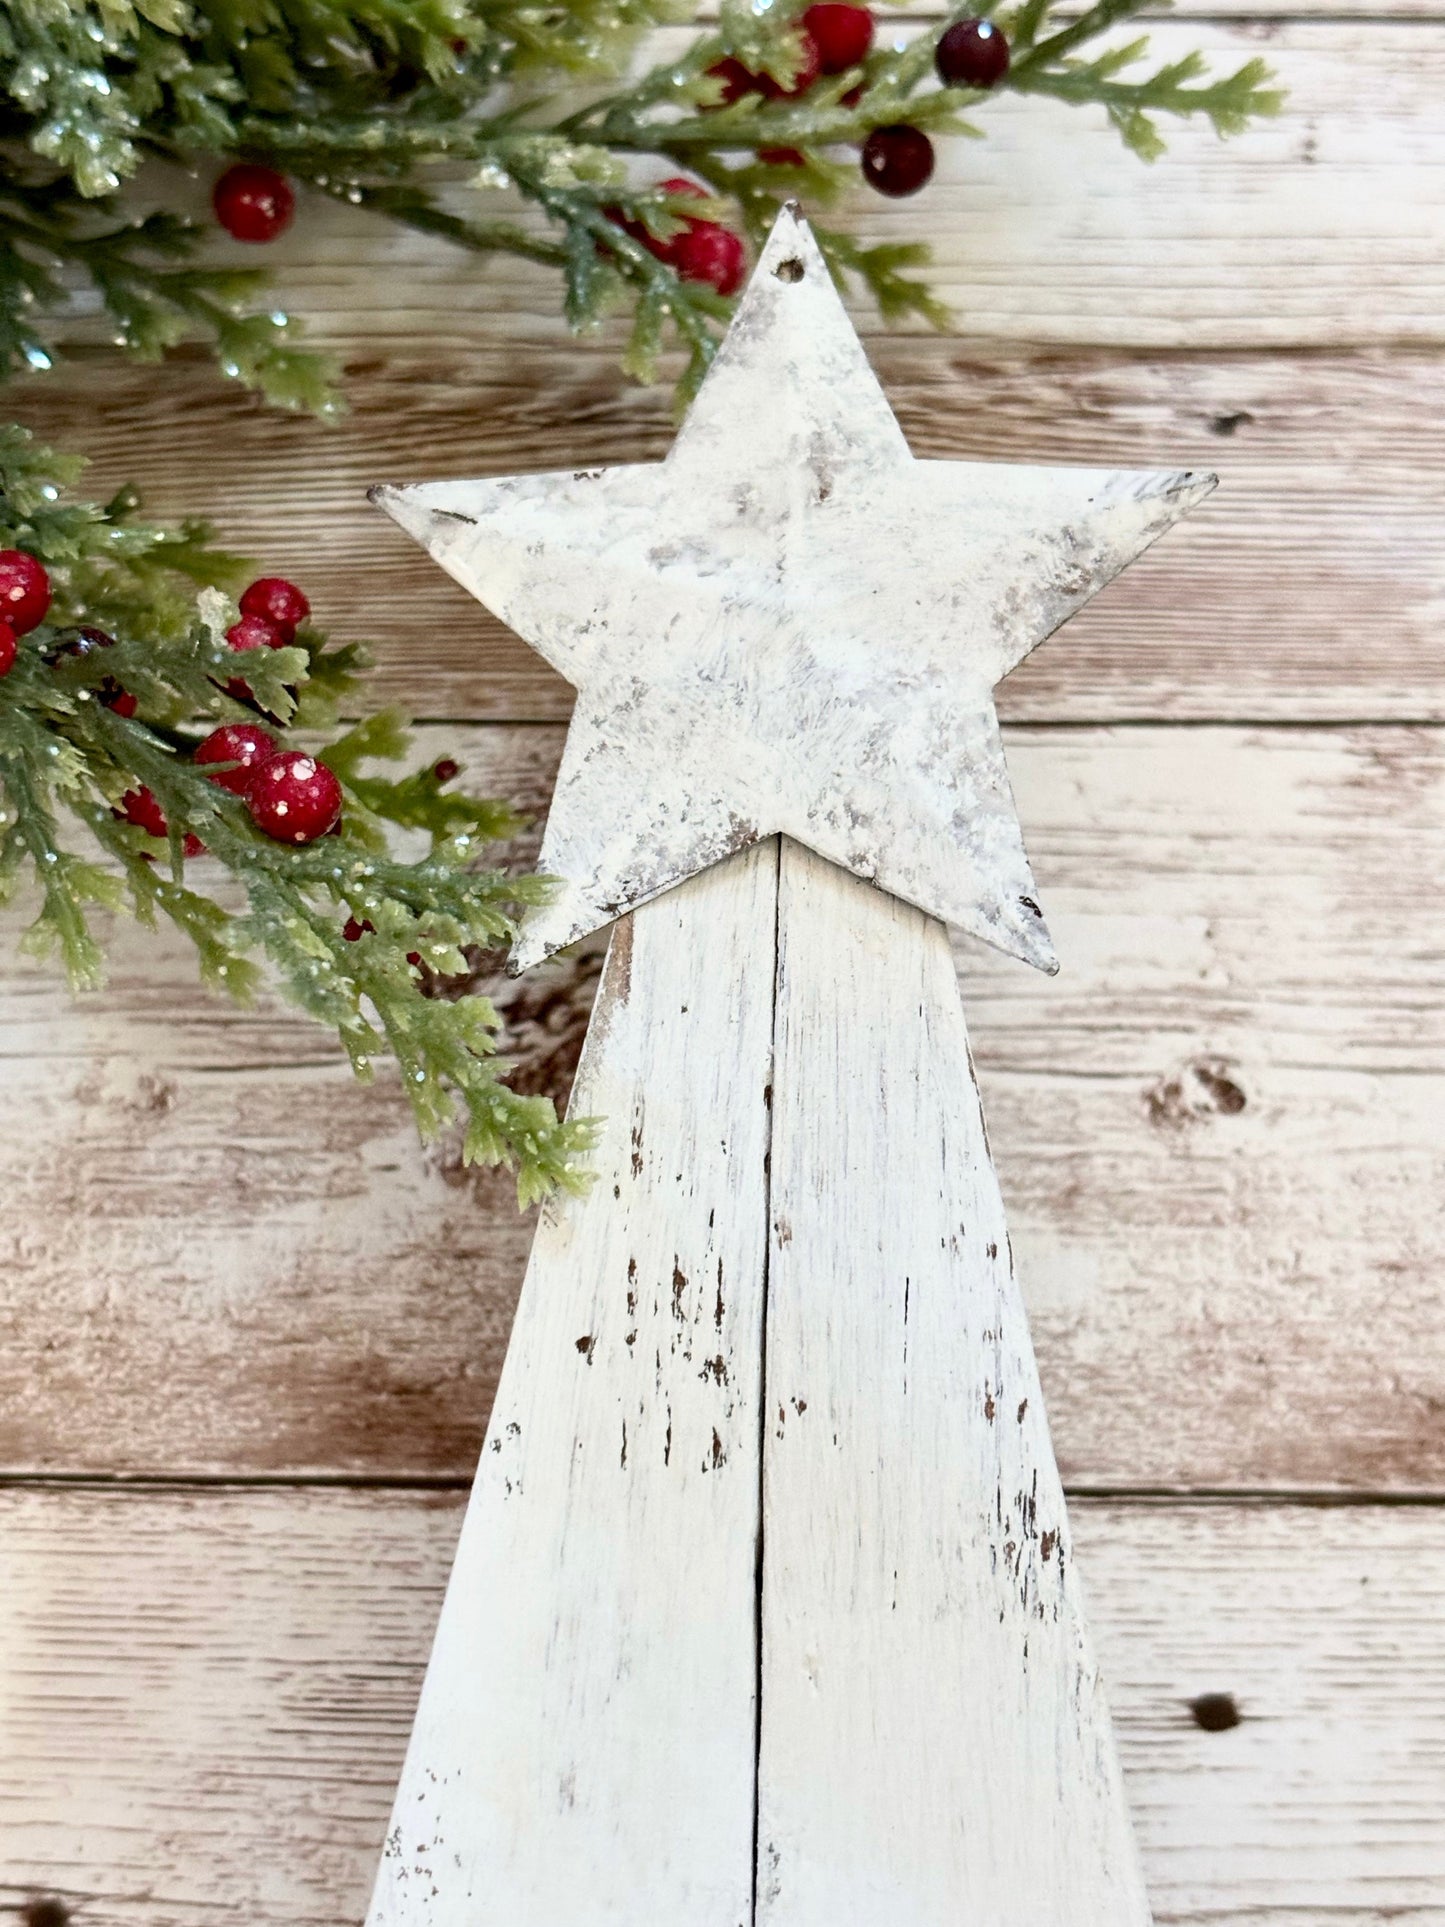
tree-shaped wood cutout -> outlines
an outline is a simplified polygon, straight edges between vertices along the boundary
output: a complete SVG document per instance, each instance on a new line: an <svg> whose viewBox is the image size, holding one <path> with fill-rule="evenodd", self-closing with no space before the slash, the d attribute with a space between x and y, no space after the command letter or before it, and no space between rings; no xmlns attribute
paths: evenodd
<svg viewBox="0 0 1445 1927"><path fill-rule="evenodd" d="M945 921L1047 970L1055 967L1009 790L991 692L997 680L1210 489L1212 477L915 461L798 211L781 215L714 366L663 463L377 491L382 504L457 578L554 664L579 691L540 860L563 886L523 927L519 968L618 918L572 1104L605 1120L593 1188L543 1212L384 1851L369 1927L1136 1927L1150 1919L1073 1564L1068 1525L979 1105Z"/></svg>

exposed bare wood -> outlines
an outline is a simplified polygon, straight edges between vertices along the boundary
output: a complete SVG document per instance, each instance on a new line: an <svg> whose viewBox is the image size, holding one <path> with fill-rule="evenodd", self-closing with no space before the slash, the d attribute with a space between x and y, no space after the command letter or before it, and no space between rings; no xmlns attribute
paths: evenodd
<svg viewBox="0 0 1445 1927"><path fill-rule="evenodd" d="M1032 856L1066 969L1048 981L971 946L963 964L981 1082L1061 1462L1074 1482L1445 1488L1445 1349L1438 1294L1445 1240L1435 1200L1445 1193L1445 1028L1438 1000L1441 942L1429 880L1445 873L1445 745L1436 731L1128 730L1015 733L1009 753ZM76 1006L37 965L15 959L13 911L0 944L0 1037L8 1112L27 1125L4 1139L0 1259L0 1464L15 1468L471 1474L531 1236L504 1179L463 1174L451 1149L420 1153L399 1091L355 1087L321 1032L298 1018L238 1011L201 993L179 944L122 932L111 990ZM596 958L520 985L529 1087L565 1091L596 978ZM560 735L554 728L429 733L429 749L462 749L480 785L535 801L548 790Z"/></svg>
<svg viewBox="0 0 1445 1927"><path fill-rule="evenodd" d="M1022 354L927 337L888 337L869 346L914 451L930 458L1059 462L1145 467L1171 460L1220 470L1222 484L1206 510L1171 533L1168 553L1145 557L1072 621L1066 645L1036 653L999 690L1005 719L1220 718L1445 718L1445 461L1434 425L1445 410L1445 360L1422 354L1123 356L1108 353ZM674 430L665 393L629 388L604 349L495 341L449 352L351 356L352 416L335 429L261 410L194 360L172 362L164 379L105 355L17 389L20 416L43 433L93 452L98 491L136 479L158 511L211 513L226 541L305 581L322 620L339 634L382 639L378 694L430 716L563 718L571 708L570 688L374 513L364 497L370 481L660 458Z"/></svg>
<svg viewBox="0 0 1445 1927"><path fill-rule="evenodd" d="M77 1927L297 1927L354 1927L362 1914L460 1519L460 1494L0 1490L0 1651L6 1656L0 1721L0 1910L54 1892L76 1909ZM1075 1542L1120 1735L1124 1769L1159 1927L1440 1927L1445 1921L1445 1513L1431 1508L1074 1505Z"/></svg>

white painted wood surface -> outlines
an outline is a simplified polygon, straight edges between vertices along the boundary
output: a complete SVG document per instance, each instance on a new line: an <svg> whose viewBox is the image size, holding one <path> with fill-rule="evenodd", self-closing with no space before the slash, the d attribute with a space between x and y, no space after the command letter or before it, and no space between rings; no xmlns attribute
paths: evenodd
<svg viewBox="0 0 1445 1927"><path fill-rule="evenodd" d="M1148 1927L1150 1916L1122 1793L1105 1703L1083 1619L1079 1581L1032 1348L982 1119L947 934L941 925L784 839L780 889L766 1368L758 1927L1041 1927Z"/></svg>
<svg viewBox="0 0 1445 1927"><path fill-rule="evenodd" d="M1438 0L1185 0L1184 12L1250 16L1167 25L1156 44L1272 58L1292 91L1286 117L1240 142L1173 127L1168 161L1142 169L1101 125L1047 102L1020 103L911 207L862 206L880 240L909 225L934 244L958 303L959 336L875 334L870 348L914 448L935 457L1222 466L1228 487L1000 692L1015 779L1066 973L1052 982L972 954L968 1013L1056 1435L1070 1479L1133 1494L1071 1508L1157 1918L1184 1927L1445 1927L1444 1561L1433 1506L1291 1506L1299 1485L1387 1494L1445 1490L1439 952L1440 732L1411 726L1443 716L1439 263L1442 28ZM125 933L111 990L78 1007L8 946L1 970L5 1103L27 1121L0 1146L0 1453L8 1471L157 1472L196 1482L164 1493L21 1486L0 1493L0 1912L56 1888L88 1927L354 1927L364 1908L461 1507L424 1487L473 1467L530 1235L501 1182L462 1173L449 1146L421 1153L394 1088L355 1089L317 1031L268 1005L243 1013L205 998L179 945ZM379 691L421 716L456 718L484 788L536 798L536 720L566 717L566 685L400 538L379 541L365 482L659 456L671 433L665 394L630 390L615 371L615 330L578 345L561 331L552 275L411 242L391 258L374 222L315 201L277 250L290 304L342 351L354 413L336 429L262 410L193 355L135 368L106 349L10 392L21 420L95 454L94 493L137 479L158 512L212 514L226 542L303 581L332 631L381 639ZM592 982L582 973L555 990L523 980L528 1074L560 1079ZM1149 1502L1148 1487L1271 1490L1262 1506ZM1219 1687L1238 1693L1243 1725L1202 1733L1185 1702Z"/></svg>
<svg viewBox="0 0 1445 1927"><path fill-rule="evenodd" d="M525 913L512 966L528 967L736 850L778 832L1011 955L1049 971L1057 968L1012 800L992 688L1215 487L1211 474L920 461L913 458L800 208L782 208L704 382L664 462L374 489L374 498L462 585L518 632L578 689L539 860L558 883L551 900Z"/></svg>
<svg viewBox="0 0 1445 1927"><path fill-rule="evenodd" d="M1132 727L1006 731L1010 768L1066 969L1049 979L971 943L958 949L973 1045L1059 1455L1068 1481L1093 1487L1445 1491L1445 1224L1433 1201L1445 1192L1445 1015L1429 894L1404 902L1397 879L1445 875L1445 742L1437 731ZM505 1177L462 1170L454 1143L420 1149L396 1083L357 1087L324 1032L270 1000L246 1010L208 996L180 939L118 926L111 986L77 1003L44 967L15 953L19 907L0 915L0 1079L27 1132L0 1147L0 1469L12 1474L471 1479L532 1235ZM503 982L526 1085L565 1098L601 957ZM469 785L542 811L560 750L560 729L517 725L428 728L417 753L461 758Z"/></svg>
<svg viewBox="0 0 1445 1927"><path fill-rule="evenodd" d="M0 1919L47 1890L73 1906L79 1927L356 1927L364 1911L464 1505L464 1493L306 1486L131 1488L32 1485L0 1487ZM1445 1508L1074 1500L1070 1513L1158 1927L1445 1927ZM1241 1721L1230 1731L1203 1731L1189 1703L1208 1692L1232 1695Z"/></svg>
<svg viewBox="0 0 1445 1927"><path fill-rule="evenodd" d="M378 1927L621 1927L624 1922L746 1927L751 1918L756 1730L755 1596L768 1120L777 850L770 842L651 904L615 931L574 1093L574 1113L606 1118L592 1190L548 1207L539 1226L367 1919Z"/></svg>
<svg viewBox="0 0 1445 1927"><path fill-rule="evenodd" d="M664 463L373 490L376 501L579 689L538 861L558 887L524 918L511 960L518 971L780 833L790 885L776 890L774 926L718 897L711 985L778 980L771 1102L790 1130L773 1254L783 1286L776 1392L764 1269L757 1272L758 1315L700 1376L763 1375L768 1414L751 1518L738 1503L699 1526L648 1459L578 1493L577 1462L595 1463L614 1403L673 1444L669 1390L589 1331L574 1344L600 1385L574 1439L545 1447L551 1476L509 1466L508 1431L530 1440L559 1342L537 1343L531 1309L560 1265L586 1295L640 1239L690 1252L716 1237L734 1270L768 1198L768 1160L755 1158L715 1200L695 1169L700 1129L633 1135L632 1188L560 1205L540 1234L389 1835L370 1927L489 1917L519 1927L634 1921L679 1910L711 1927L939 1926L961 1906L1003 1927L1070 1910L1088 1927L1148 1927L1149 1915L1081 1606L1026 1320L1016 1288L942 921L1048 971L1057 967L1024 851L992 699L993 686L1215 486L1212 475L920 462L912 456L799 206L780 211L715 359ZM682 953L635 1005L637 1037L623 1047L605 977L577 1101L609 1111L611 1053L627 1058L634 1111L646 1102L656 1011L680 1007L724 1144L756 1101L752 1061L735 1072L730 1010L693 1008L697 960ZM681 1568L699 1528L720 1562L716 1609L742 1619L738 1581L753 1566L763 1638L752 1691L737 1676L741 1627L712 1651L690 1594L639 1572L645 1651L574 1643L598 1593L587 1550L606 1547L601 1624L629 1623L629 1564L674 1540ZM700 1848L684 1734L723 1735L725 1790ZM906 986L898 1032L851 1058L838 1041L868 1023L891 966ZM755 1724L756 1827L736 1828L736 1732ZM917 1287L919 1364L895 1377L884 1334L908 1314ZM802 1330L820 1285L836 1346L815 1359ZM792 1402L800 1448L772 1460L771 1409ZM702 1475L729 1467L736 1442L714 1428ZM875 913L822 875L829 865L880 897ZM683 1662L670 1692L652 1678L670 1642ZM974 1668L987 1679L962 1719L952 1704ZM640 1892L649 1828L669 1835ZM679 1825L654 1796L681 1776ZM842 1760L854 1797L838 1798L824 1762ZM854 982L850 952L872 950L872 981ZM934 1474L946 1492L942 1522L922 1493ZM712 1762L695 1739L692 1778L706 1787ZM513 1376L528 1386L527 1423L513 1415ZM695 1274L674 1257L674 1307Z"/></svg>

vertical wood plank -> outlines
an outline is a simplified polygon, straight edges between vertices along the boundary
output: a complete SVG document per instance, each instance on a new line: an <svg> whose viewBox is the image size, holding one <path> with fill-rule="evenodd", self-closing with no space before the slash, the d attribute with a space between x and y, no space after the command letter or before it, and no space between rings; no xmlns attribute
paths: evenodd
<svg viewBox="0 0 1445 1927"><path fill-rule="evenodd" d="M761 1719L757 1920L760 1927L1041 1927L1147 1927L1149 1917L1102 1695L1084 1628L1068 1526L983 1123L945 928L784 839L781 865L765 1393Z"/></svg>
<svg viewBox="0 0 1445 1927"><path fill-rule="evenodd" d="M621 1922L743 1927L751 1920L756 1730L756 1564L769 1080L778 849L774 839L667 894L616 927L572 1102L573 1113L606 1119L591 1192L552 1208L540 1223L384 1851L369 1927L618 1927Z"/></svg>

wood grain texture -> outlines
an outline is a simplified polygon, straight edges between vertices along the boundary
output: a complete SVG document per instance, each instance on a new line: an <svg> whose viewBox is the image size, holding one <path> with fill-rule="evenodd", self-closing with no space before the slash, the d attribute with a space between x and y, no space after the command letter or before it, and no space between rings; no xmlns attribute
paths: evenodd
<svg viewBox="0 0 1445 1927"><path fill-rule="evenodd" d="M1167 553L1146 556L1074 619L1059 646L1035 653L998 691L1004 720L1213 719L1445 719L1445 454L1434 424L1445 409L1445 359L1417 353L1232 354L1017 353L977 341L875 336L869 350L914 452L927 458L1147 467L1173 463L1218 469L1222 483L1206 509L1171 532ZM380 641L377 694L429 717L564 719L573 704L570 687L383 520L364 498L369 483L661 458L674 431L665 393L628 387L606 348L496 340L453 350L356 352L348 358L352 414L336 429L264 411L193 359L172 360L164 376L95 356L15 390L21 418L41 432L92 452L97 493L135 479L158 512L212 514L226 542L304 580L321 621L339 635Z"/></svg>
<svg viewBox="0 0 1445 1927"><path fill-rule="evenodd" d="M690 882L616 926L574 1093L583 1115L606 1118L590 1192L549 1204L538 1229L368 1914L369 1927L584 1927L650 1920L744 1927L751 1921L756 1728L755 1582L773 996L770 970L749 967L772 952L777 903L777 847L771 842Z"/></svg>
<svg viewBox="0 0 1445 1927"><path fill-rule="evenodd" d="M76 1907L77 1927L353 1927L362 1914L460 1520L461 1497L390 1492L8 1490L0 1490L0 1678L0 1910L55 1891ZM1073 1526L1158 1923L1176 1927L1443 1927L1445 1907L1445 1515L1431 1508L1074 1504ZM1231 1695L1241 1723L1213 1733L1197 1725L1189 1704L1207 1694Z"/></svg>
<svg viewBox="0 0 1445 1927"><path fill-rule="evenodd" d="M1049 730L1009 746L1032 851L1066 969L1058 981L965 959L982 1083L1063 1467L1078 1481L1445 1489L1440 1242L1442 747L1428 730ZM1186 17L1155 42L1273 58L1293 92L1285 118L1222 149L1202 130L1173 130L1167 162L1143 169L1089 116L1010 101L911 208L857 205L870 234L925 233L939 248L960 334L874 338L871 350L915 450L939 457L1221 467L1213 510L1130 574L1003 689L1004 716L1028 722L1445 720L1440 204L1440 0L1238 0L1182 0L1181 13L1246 16L1219 29ZM316 1030L206 1001L181 950L125 938L108 997L78 1010L0 945L0 1076L7 1118L0 1227L0 1464L18 1468L466 1477L476 1453L531 1235L502 1182L462 1172L449 1146L421 1155L396 1090L356 1091ZM0 1913L58 1888L86 1927L354 1927L364 1908L460 1518L460 1498L391 1491L107 1491L0 1488ZM1158 1921L1192 1927L1445 1927L1445 1550L1441 1509L1075 1503L1072 1519ZM187 354L157 373L98 353L11 391L22 419L96 453L95 492L136 476L162 512L210 512L228 541L303 579L329 627L382 640L381 693L427 716L561 720L569 691L364 507L366 483L655 457L672 434L665 396L628 389L614 371L615 332L580 346L563 334L551 276L383 237L362 217L311 201L281 251L287 302L342 349L355 412L336 432L263 412ZM598 970L597 953L517 991L529 1087L566 1089ZM469 734L500 788L545 801L557 731Z"/></svg>
<svg viewBox="0 0 1445 1927"><path fill-rule="evenodd" d="M1437 731L1016 731L1008 746L1020 807L1065 969L1049 981L971 946L961 962L981 1083L1061 1463L1073 1483L1445 1489L1445 1349L1437 1293L1445 1252L1436 1200L1445 1192L1445 1031L1437 993L1444 945L1433 878L1445 873L1445 744ZM531 1237L504 1179L463 1172L450 1145L421 1152L395 1086L355 1087L320 1031L267 1005L249 1014L204 995L181 945L122 929L111 990L78 1005L13 947L19 915L0 925L0 1050L8 1107L28 1128L0 1146L0 1464L18 1470L325 1472L471 1477ZM596 980L595 957L511 985L528 1087L565 1093ZM424 753L460 752L478 788L539 799L560 745L553 728L428 732Z"/></svg>
<svg viewBox="0 0 1445 1927"><path fill-rule="evenodd" d="M763 1460L762 1654L758 1824L758 1927L936 1927L966 1919L1001 1927L1150 1927L1105 1699L1086 1629L1074 1550L978 1097L946 930L784 838L780 871Z"/></svg>

